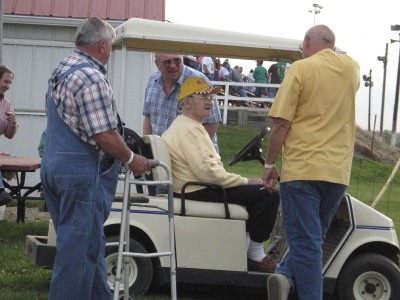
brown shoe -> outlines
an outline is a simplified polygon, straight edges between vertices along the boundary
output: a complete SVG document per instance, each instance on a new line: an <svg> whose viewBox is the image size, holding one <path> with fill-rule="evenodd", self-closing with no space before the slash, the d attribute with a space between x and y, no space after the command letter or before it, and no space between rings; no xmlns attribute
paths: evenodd
<svg viewBox="0 0 400 300"><path fill-rule="evenodd" d="M248 264L248 270L262 272L270 273L274 273L277 265L276 261L270 256L266 256L261 262L255 261L248 258L247 260Z"/></svg>

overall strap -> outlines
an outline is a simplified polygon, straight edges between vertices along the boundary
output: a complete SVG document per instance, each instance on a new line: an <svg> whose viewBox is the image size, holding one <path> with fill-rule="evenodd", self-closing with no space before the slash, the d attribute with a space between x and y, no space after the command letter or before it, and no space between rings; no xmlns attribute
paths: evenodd
<svg viewBox="0 0 400 300"><path fill-rule="evenodd" d="M83 64L78 64L71 67L70 69L63 73L58 81L54 86L55 87L67 76L75 71L79 69L82 69L86 67L92 67L92 64L88 63L81 63Z"/></svg>
<svg viewBox="0 0 400 300"><path fill-rule="evenodd" d="M86 67L92 67L92 64L88 63L81 63L83 64L78 64L73 66L68 70L62 74L60 78L52 88L50 84L49 83L47 94L48 98L50 96L53 89L63 80L70 74L79 69L82 69Z"/></svg>
<svg viewBox="0 0 400 300"><path fill-rule="evenodd" d="M69 134L74 137L81 141L81 143L74 143L74 145L84 145L88 147L94 153L98 154L98 150L95 149L95 146L91 145L85 143L74 134L68 124L63 121L57 111L57 109L60 104L62 99L56 104L53 98L53 92L58 85L70 74L80 69L87 68L85 67L93 68L93 65L89 63L82 63L73 66L69 69L60 75L59 79L53 86L49 83L47 92L46 97L46 103L47 125L47 132L48 134L46 140L45 149L48 148L48 144L50 139L55 139L54 127L57 126L62 130L64 136L70 136L65 134ZM60 126L61 123L64 126Z"/></svg>

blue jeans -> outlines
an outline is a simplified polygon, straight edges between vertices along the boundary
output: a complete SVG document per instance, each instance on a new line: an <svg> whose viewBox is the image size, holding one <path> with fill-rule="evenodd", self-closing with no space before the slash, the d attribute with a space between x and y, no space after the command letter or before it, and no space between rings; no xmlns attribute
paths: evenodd
<svg viewBox="0 0 400 300"><path fill-rule="evenodd" d="M271 98L275 98L276 94L277 94L278 88L268 88L268 97Z"/></svg>
<svg viewBox="0 0 400 300"><path fill-rule="evenodd" d="M263 87L256 87L255 94L256 97L263 97L265 93L265 89L267 88Z"/></svg>
<svg viewBox="0 0 400 300"><path fill-rule="evenodd" d="M3 181L2 173L0 170L0 189L4 189L5 187Z"/></svg>
<svg viewBox="0 0 400 300"><path fill-rule="evenodd" d="M242 87L238 87L238 92L241 98L242 97L247 97L247 95L246 90Z"/></svg>
<svg viewBox="0 0 400 300"><path fill-rule="evenodd" d="M104 257L106 239L103 229L103 225L109 215L116 188L119 166L115 164L101 161L98 165L86 155L79 157L79 153L74 153L70 155L62 154L63 158L54 160L54 169L46 165L48 172L42 174L47 206L53 220L57 236L57 253L55 261L51 286L49 293L49 299L77 299L108 300L112 298L107 282L106 267Z"/></svg>
<svg viewBox="0 0 400 300"><path fill-rule="evenodd" d="M282 207L284 227L289 247L289 253L279 265L276 272L286 275L292 286L296 289L299 300L321 300L323 293L322 262L323 258L322 253L322 244L329 226L344 195L347 187L344 185L320 181L291 181L280 184L280 191Z"/></svg>
<svg viewBox="0 0 400 300"><path fill-rule="evenodd" d="M238 92L241 98L242 97L247 97L247 95L246 90L242 87L238 87ZM245 106L249 106L250 102L247 100L244 101L245 105Z"/></svg>

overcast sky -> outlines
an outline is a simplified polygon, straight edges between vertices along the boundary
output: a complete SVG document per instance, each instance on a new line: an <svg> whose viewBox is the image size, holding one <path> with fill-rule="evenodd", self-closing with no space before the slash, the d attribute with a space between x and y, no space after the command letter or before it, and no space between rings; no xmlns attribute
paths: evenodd
<svg viewBox="0 0 400 300"><path fill-rule="evenodd" d="M273 1L261 0L206 0L198 1L176 0L166 0L166 20L176 23L227 30L298 39L302 40L306 31L314 24L314 17L316 17L316 24L326 24L336 33L336 45L345 51L360 63L361 74L369 75L369 70L372 69L372 80L374 84L371 95L371 127L372 129L375 114L377 114L376 130L379 130L382 99L383 63L377 60L377 56L385 56L385 44L389 42L386 91L384 117L384 129L391 130L392 126L394 101L396 85L400 43L390 43L390 39L399 40L399 32L391 31L389 26L400 23L400 0L367 1L355 0L329 0L319 1L297 0L277 0ZM357 97L357 123L366 129L368 125L368 90L361 79L361 85ZM309 10L314 10L313 3L317 3L323 7L318 14L310 13ZM248 74L250 62L243 62L244 73ZM398 133L400 130L400 120L397 129Z"/></svg>

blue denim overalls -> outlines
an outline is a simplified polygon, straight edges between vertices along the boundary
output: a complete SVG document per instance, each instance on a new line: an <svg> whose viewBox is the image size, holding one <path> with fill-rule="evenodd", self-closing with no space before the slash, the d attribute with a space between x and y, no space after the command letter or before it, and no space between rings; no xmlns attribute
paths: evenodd
<svg viewBox="0 0 400 300"><path fill-rule="evenodd" d="M57 112L57 106L52 97L52 88L49 84L47 96L47 135L44 155L41 167L41 180L47 206L51 215L57 235L57 249L49 295L49 299L58 300L66 299L93 300L111 299L112 295L108 285L104 256L105 240L103 225L108 217L115 194L121 162L107 155L100 159L98 149L80 139L60 117ZM64 73L59 82L76 69L84 67L93 67L89 64L77 65Z"/></svg>

